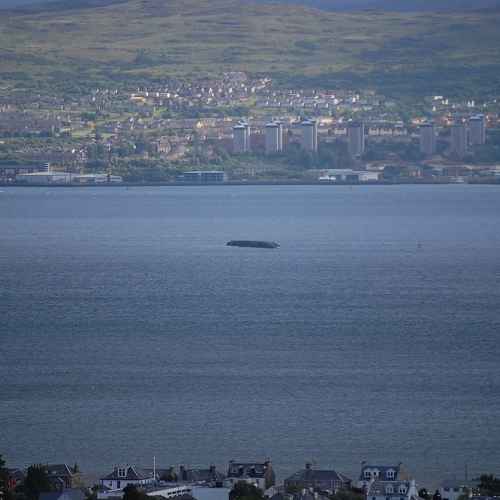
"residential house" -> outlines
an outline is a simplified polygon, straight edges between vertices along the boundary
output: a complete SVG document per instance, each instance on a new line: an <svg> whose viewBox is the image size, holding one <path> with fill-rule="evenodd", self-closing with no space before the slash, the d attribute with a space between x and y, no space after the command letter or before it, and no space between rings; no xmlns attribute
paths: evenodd
<svg viewBox="0 0 500 500"><path fill-rule="evenodd" d="M341 489L349 489L351 486L351 479L341 473L337 472L334 470L323 470L313 468L310 463L306 463L304 469L298 471L284 481L286 491L295 490L309 489L335 492Z"/></svg>
<svg viewBox="0 0 500 500"><path fill-rule="evenodd" d="M10 491L14 491L18 486L22 485L25 479L25 473L23 470L15 468L7 468L7 489Z"/></svg>
<svg viewBox="0 0 500 500"><path fill-rule="evenodd" d="M465 495L471 497L473 493L477 491L480 483L479 481L468 481L446 480L441 483L439 488L439 492L441 496L442 500L458 500L459 496Z"/></svg>
<svg viewBox="0 0 500 500"><path fill-rule="evenodd" d="M374 480L369 486L366 492L366 500L418 500L418 493L415 482L414 480L391 480L387 481L379 480Z"/></svg>
<svg viewBox="0 0 500 500"><path fill-rule="evenodd" d="M121 490L129 485L145 485L154 483L155 480L152 473L147 472L130 465L120 465L115 467L112 473L105 476L100 479L100 485L106 489L115 490Z"/></svg>
<svg viewBox="0 0 500 500"><path fill-rule="evenodd" d="M73 467L64 464L46 464L48 478L53 488L58 491L62 491L66 489L75 489L83 486L82 476L76 463Z"/></svg>
<svg viewBox="0 0 500 500"><path fill-rule="evenodd" d="M254 485L263 491L269 488L275 484L275 474L272 467L271 461L267 460L262 463L241 463L233 461L229 462L227 477L224 483L227 487L232 487L237 483L241 481L249 483Z"/></svg>
<svg viewBox="0 0 500 500"><path fill-rule="evenodd" d="M373 481L389 481L408 480L409 478L408 473L404 470L402 462L397 465L371 465L366 462L362 462L360 476L357 485L358 488L366 490Z"/></svg>
<svg viewBox="0 0 500 500"><path fill-rule="evenodd" d="M179 473L178 478L179 482L200 483L215 486L222 486L225 476L224 474L216 470L215 465L210 465L209 468L187 468L182 465L179 468Z"/></svg>

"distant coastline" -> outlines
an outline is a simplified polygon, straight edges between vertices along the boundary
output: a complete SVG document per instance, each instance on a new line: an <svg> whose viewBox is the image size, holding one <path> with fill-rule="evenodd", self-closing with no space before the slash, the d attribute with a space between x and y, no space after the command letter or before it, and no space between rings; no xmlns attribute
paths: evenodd
<svg viewBox="0 0 500 500"><path fill-rule="evenodd" d="M45 187L78 189L97 188L111 188L150 187L210 187L219 186L223 187L238 186L326 186L330 187L351 186L387 186L412 185L500 185L500 180L492 179L484 179L458 183L452 179L443 179L439 180L431 179L410 179L412 180L387 181L349 182L307 181L303 180L291 181L278 180L274 181L270 180L256 181L230 181L218 183L162 182L129 183L125 182L117 184L113 183L89 184L38 184L6 183L0 183L0 187L38 188Z"/></svg>

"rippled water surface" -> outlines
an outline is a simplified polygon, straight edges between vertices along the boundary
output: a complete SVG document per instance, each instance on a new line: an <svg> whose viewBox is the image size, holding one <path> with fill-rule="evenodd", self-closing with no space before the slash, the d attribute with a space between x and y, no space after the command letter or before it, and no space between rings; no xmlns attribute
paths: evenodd
<svg viewBox="0 0 500 500"><path fill-rule="evenodd" d="M499 187L450 186L350 187L222 187L45 189L4 187L0 195L0 448L12 466L33 462L78 461L86 472L105 473L117 462L147 464L156 454L158 464L225 464L227 460L271 457L281 478L310 460L356 476L360 461L404 462L421 482L462 474L466 463L470 472L497 471L500 460L500 193ZM225 247L229 239L267 239L281 242L278 250Z"/></svg>

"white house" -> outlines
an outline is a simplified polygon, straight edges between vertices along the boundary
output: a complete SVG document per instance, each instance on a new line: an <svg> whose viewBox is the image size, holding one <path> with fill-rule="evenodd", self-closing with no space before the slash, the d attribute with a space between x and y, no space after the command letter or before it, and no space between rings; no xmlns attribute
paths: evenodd
<svg viewBox="0 0 500 500"><path fill-rule="evenodd" d="M382 481L374 480L369 486L366 492L366 500L418 500L418 491L414 480L392 481Z"/></svg>
<svg viewBox="0 0 500 500"><path fill-rule="evenodd" d="M358 480L357 487L361 489L367 489L373 481L387 481L408 480L409 476L403 468L402 463L395 465L371 465L366 462L362 462L360 475Z"/></svg>

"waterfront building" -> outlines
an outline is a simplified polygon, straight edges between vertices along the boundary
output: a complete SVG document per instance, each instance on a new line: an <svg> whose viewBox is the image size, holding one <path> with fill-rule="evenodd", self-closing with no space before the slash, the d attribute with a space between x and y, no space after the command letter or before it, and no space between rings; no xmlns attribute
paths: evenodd
<svg viewBox="0 0 500 500"><path fill-rule="evenodd" d="M45 171L40 172L24 173L17 174L15 179L17 183L33 185L54 185L77 184L118 184L123 182L123 178L120 176L103 173L89 174L75 174L67 172Z"/></svg>
<svg viewBox="0 0 500 500"><path fill-rule="evenodd" d="M44 171L40 172L26 173L21 173L16 176L16 182L24 184L37 185L49 185L53 184L58 185L65 184L69 184L72 182L73 174L65 172L49 172Z"/></svg>
<svg viewBox="0 0 500 500"><path fill-rule="evenodd" d="M98 173L94 174L73 174L71 181L72 183L85 184L102 184L109 183L118 184L123 182L123 178L121 176L102 173Z"/></svg>
<svg viewBox="0 0 500 500"><path fill-rule="evenodd" d="M0 183L7 183L14 182L18 175L25 174L40 172L43 173L47 173L47 165L39 166L41 165L21 165L8 164L4 165L0 165Z"/></svg>
<svg viewBox="0 0 500 500"><path fill-rule="evenodd" d="M247 153L251 151L250 137L250 126L246 123L241 123L233 126L233 153L240 154Z"/></svg>
<svg viewBox="0 0 500 500"><path fill-rule="evenodd" d="M298 471L284 481L285 491L291 488L296 489L311 489L325 491L330 491L334 493L342 489L350 489L351 485L351 480L345 475L334 470L323 470L313 468L310 463L306 463L304 469Z"/></svg>
<svg viewBox="0 0 500 500"><path fill-rule="evenodd" d="M262 463L242 463L233 461L229 461L227 477L224 483L225 486L231 488L236 484L242 481L254 485L263 491L266 490L275 484L275 474L270 461L268 460Z"/></svg>
<svg viewBox="0 0 500 500"><path fill-rule="evenodd" d="M349 122L347 127L347 131L348 149L350 156L354 158L362 156L365 150L365 127L363 122Z"/></svg>
<svg viewBox="0 0 500 500"><path fill-rule="evenodd" d="M266 124L265 129L265 150L266 154L273 154L278 153L282 151L283 145L282 124L275 122L271 122Z"/></svg>
<svg viewBox="0 0 500 500"><path fill-rule="evenodd" d="M363 182L376 182L380 180L382 176L382 172L378 171L360 171L349 169L324 169L326 170L321 170L318 179L319 181L334 182L348 182L352 183Z"/></svg>
<svg viewBox="0 0 500 500"><path fill-rule="evenodd" d="M429 122L424 124L420 125L419 129L420 145L420 151L423 155L428 156L433 156L436 151L436 136L434 123Z"/></svg>
<svg viewBox="0 0 500 500"><path fill-rule="evenodd" d="M467 129L465 123L460 121L453 124L451 130L451 143L450 147L451 153L459 158L463 158L467 152Z"/></svg>
<svg viewBox="0 0 500 500"><path fill-rule="evenodd" d="M469 122L469 141L471 145L482 145L486 143L486 120L484 115L481 114L470 117Z"/></svg>
<svg viewBox="0 0 500 500"><path fill-rule="evenodd" d="M316 152L318 148L318 133L317 122L313 120L306 120L301 123L302 138L301 145L304 150L312 152Z"/></svg>
<svg viewBox="0 0 500 500"><path fill-rule="evenodd" d="M177 176L176 180L179 182L182 182L198 184L204 184L223 183L227 181L227 174L223 171L189 171Z"/></svg>

